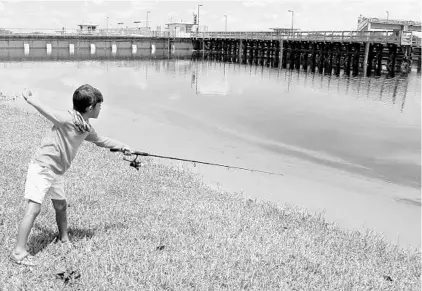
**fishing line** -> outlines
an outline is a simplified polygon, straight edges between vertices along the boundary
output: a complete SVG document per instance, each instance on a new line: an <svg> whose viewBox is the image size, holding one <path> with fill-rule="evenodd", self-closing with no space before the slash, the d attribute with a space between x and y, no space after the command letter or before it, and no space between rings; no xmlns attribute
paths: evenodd
<svg viewBox="0 0 422 291"><path fill-rule="evenodd" d="M146 152L135 151L130 154L135 155L136 155L135 159L133 160L123 159L131 162L129 166L135 167L138 171L141 165L140 161L137 161L138 156L146 156L159 158L166 159L181 161L189 162L207 165L214 166L224 167L228 169L235 169L262 173L266 174L283 176L283 174L279 173L272 172L259 170L228 165L214 163L202 161L193 160L167 156L158 155L146 153ZM111 152L123 152L123 150L121 149L110 149Z"/></svg>

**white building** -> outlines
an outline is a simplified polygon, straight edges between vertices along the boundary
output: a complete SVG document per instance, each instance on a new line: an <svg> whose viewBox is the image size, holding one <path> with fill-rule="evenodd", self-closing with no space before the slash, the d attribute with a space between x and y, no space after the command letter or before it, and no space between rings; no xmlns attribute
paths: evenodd
<svg viewBox="0 0 422 291"><path fill-rule="evenodd" d="M83 34L97 34L98 32L97 27L100 25L94 24L79 24L78 27L78 33Z"/></svg>
<svg viewBox="0 0 422 291"><path fill-rule="evenodd" d="M177 22L173 22L171 23L167 23L166 25L166 29L170 34L172 36L188 36L192 31L192 27L195 25L191 23Z"/></svg>
<svg viewBox="0 0 422 291"><path fill-rule="evenodd" d="M386 19L372 18L368 18L361 16L358 19L357 31L406 31L421 32L421 22L417 21L402 20Z"/></svg>

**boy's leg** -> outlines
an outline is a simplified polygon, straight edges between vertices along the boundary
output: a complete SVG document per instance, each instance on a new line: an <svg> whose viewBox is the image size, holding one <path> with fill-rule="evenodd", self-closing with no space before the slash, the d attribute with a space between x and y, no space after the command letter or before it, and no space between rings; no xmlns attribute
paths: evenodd
<svg viewBox="0 0 422 291"><path fill-rule="evenodd" d="M57 175L49 191L56 214L56 220L58 228L59 234L59 240L64 243L70 241L68 234L67 223L67 205L66 198L64 190L64 179L62 175Z"/></svg>
<svg viewBox="0 0 422 291"><path fill-rule="evenodd" d="M35 264L26 249L27 241L34 222L40 212L42 203L45 195L51 186L52 182L55 178L47 168L32 162L30 162L28 166L28 171L25 186L25 193L24 197L28 202L25 214L19 226L16 244L10 258L17 263L27 265L35 265Z"/></svg>
<svg viewBox="0 0 422 291"><path fill-rule="evenodd" d="M59 238L61 242L69 242L70 240L68 235L67 226L67 205L66 200L60 200L52 199L53 206L56 212L56 220L59 232Z"/></svg>
<svg viewBox="0 0 422 291"><path fill-rule="evenodd" d="M23 257L27 254L26 246L28 238L34 222L36 218L40 212L41 208L41 204L38 203L31 200L28 200L27 208L26 209L25 214L20 224L17 239L15 248L13 252L16 258L19 259Z"/></svg>

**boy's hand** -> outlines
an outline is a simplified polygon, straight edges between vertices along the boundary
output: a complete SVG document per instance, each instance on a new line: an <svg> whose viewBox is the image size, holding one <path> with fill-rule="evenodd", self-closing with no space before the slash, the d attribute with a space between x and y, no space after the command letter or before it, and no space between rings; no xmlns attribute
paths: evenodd
<svg viewBox="0 0 422 291"><path fill-rule="evenodd" d="M125 147L120 150L122 151L124 155L132 155L133 151L128 147Z"/></svg>
<svg viewBox="0 0 422 291"><path fill-rule="evenodd" d="M24 89L21 94L22 94L22 97L28 102L29 102L28 99L32 99L33 97L32 91L29 89L28 88L24 88Z"/></svg>

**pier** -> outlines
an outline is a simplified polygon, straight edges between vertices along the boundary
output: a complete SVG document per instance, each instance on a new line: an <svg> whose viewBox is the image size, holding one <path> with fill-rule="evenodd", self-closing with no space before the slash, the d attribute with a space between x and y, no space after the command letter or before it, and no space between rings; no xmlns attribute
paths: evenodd
<svg viewBox="0 0 422 291"><path fill-rule="evenodd" d="M76 50L89 50L92 55L101 50L109 50L114 53L119 50L131 50L133 55L139 50L168 50L173 52L177 50L194 50L231 59L241 63L256 63L292 69L303 69L326 74L339 74L341 70L347 75L381 76L382 71L392 77L397 73L408 73L416 63L417 71L421 71L421 47L420 38L412 37L412 32L406 31L309 31L275 32L268 31L260 32L193 32L179 36L168 32L147 31L142 34L135 34L131 31L122 30L109 35L109 31L96 34L66 33L66 31L32 32L16 32L5 30L0 35L0 55L4 55L11 50L21 50L27 55L31 49L44 49L50 54L52 50L65 49L71 54Z"/></svg>
<svg viewBox="0 0 422 291"><path fill-rule="evenodd" d="M288 33L266 32L207 32L193 33L192 37L195 49L212 54L220 54L232 56L242 63L254 62L259 63L266 63L272 66L279 66L283 68L311 70L326 74L339 74L341 69L348 75L357 75L361 72L365 76L379 76L383 70L393 77L397 72L404 73L409 72L413 62L417 63L417 70L421 71L420 44L420 38L416 43L412 38L412 32L397 31L296 31Z"/></svg>

